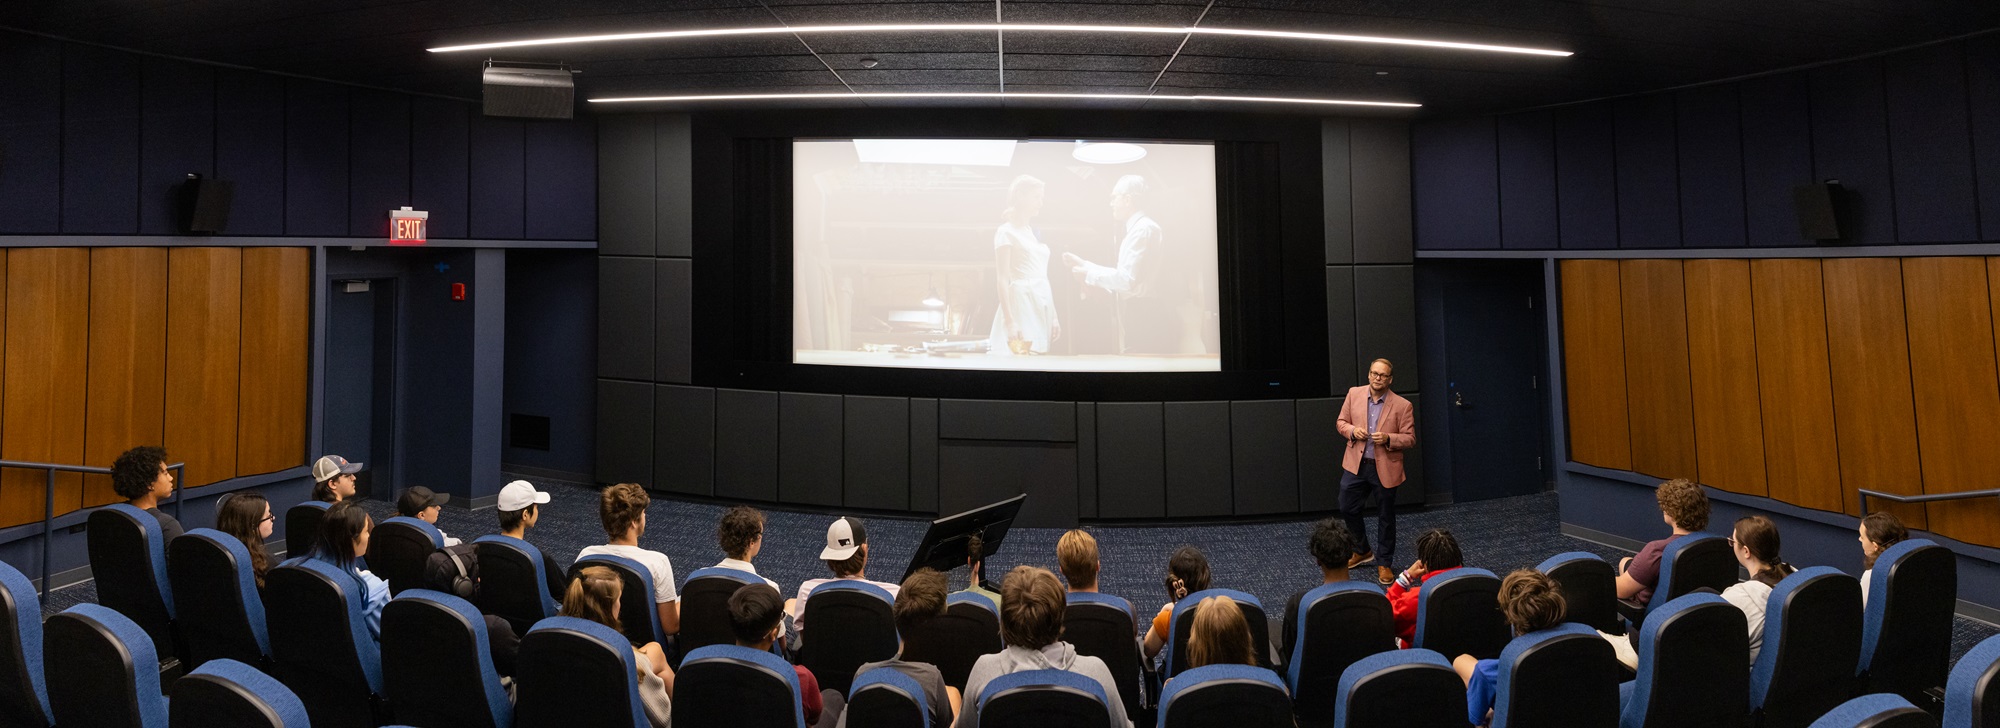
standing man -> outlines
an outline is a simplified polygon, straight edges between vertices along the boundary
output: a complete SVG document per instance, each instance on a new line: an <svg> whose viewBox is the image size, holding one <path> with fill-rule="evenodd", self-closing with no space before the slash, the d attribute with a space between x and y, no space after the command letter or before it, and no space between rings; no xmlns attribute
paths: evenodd
<svg viewBox="0 0 2000 728"><path fill-rule="evenodd" d="M1173 354L1189 352L1183 341L1184 326L1182 306L1191 298L1191 284L1184 265L1165 245L1161 226L1144 212L1150 187L1143 176L1126 174L1116 181L1109 206L1113 218L1123 224L1117 260L1113 267L1087 261L1073 253L1063 253L1062 260L1083 285L1116 295L1121 354Z"/></svg>
<svg viewBox="0 0 2000 728"><path fill-rule="evenodd" d="M1391 564L1395 547L1394 490L1406 480L1402 451L1415 445L1412 403L1391 391L1393 365L1389 360L1377 358L1369 365L1368 384L1349 389L1336 425L1346 442L1341 482L1340 503L1348 531L1353 535L1355 554L1348 560L1348 569L1376 560L1378 582L1387 585L1396 579ZM1367 537L1362 514L1365 500L1371 493L1378 501L1378 551L1367 551Z"/></svg>

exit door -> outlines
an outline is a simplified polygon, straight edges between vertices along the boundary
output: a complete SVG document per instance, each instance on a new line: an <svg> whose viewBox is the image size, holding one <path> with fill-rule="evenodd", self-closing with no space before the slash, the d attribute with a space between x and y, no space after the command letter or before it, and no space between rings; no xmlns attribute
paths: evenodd
<svg viewBox="0 0 2000 728"><path fill-rule="evenodd" d="M329 453L366 466L357 476L356 495L386 500L395 497L395 445L396 279L329 280L323 443Z"/></svg>
<svg viewBox="0 0 2000 728"><path fill-rule="evenodd" d="M1537 493L1543 489L1553 463L1547 462L1547 382L1543 381L1546 336L1542 271L1540 261L1467 261L1442 264L1440 269L1446 353L1446 406L1451 442L1451 467L1455 501L1470 501Z"/></svg>

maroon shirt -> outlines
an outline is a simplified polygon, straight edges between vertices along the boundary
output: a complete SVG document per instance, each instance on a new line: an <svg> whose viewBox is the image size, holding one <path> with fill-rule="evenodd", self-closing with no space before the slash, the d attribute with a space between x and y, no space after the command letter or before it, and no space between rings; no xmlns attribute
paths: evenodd
<svg viewBox="0 0 2000 728"><path fill-rule="evenodd" d="M1642 585L1642 589L1634 596L1634 602L1642 606L1648 604L1659 581L1660 566L1664 549L1683 534L1674 534L1665 539L1648 542L1629 563L1625 573Z"/></svg>
<svg viewBox="0 0 2000 728"><path fill-rule="evenodd" d="M814 675L805 666L795 665L794 668L799 681L801 706L804 719L807 725L813 725L817 723L823 710L823 702L819 686Z"/></svg>

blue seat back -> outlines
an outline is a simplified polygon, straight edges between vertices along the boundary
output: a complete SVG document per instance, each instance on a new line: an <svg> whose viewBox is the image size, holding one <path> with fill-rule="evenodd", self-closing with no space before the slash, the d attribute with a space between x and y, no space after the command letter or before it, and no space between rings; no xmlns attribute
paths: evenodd
<svg viewBox="0 0 2000 728"><path fill-rule="evenodd" d="M997 677L985 684L978 697L977 705L964 708L979 710L978 722L986 728L1110 728L1109 698L1096 680L1071 671L1050 669L1014 672Z"/></svg>
<svg viewBox="0 0 2000 728"><path fill-rule="evenodd" d="M1931 716L1898 695L1887 693L1878 693L1860 696L1841 704L1811 724L1811 728L1931 728L1937 724Z"/></svg>
<svg viewBox="0 0 2000 728"><path fill-rule="evenodd" d="M1467 712L1465 686L1445 657L1433 651L1419 648L1382 652L1362 659L1349 666L1340 679L1334 708L1336 728L1369 728L1375 726L1440 726L1463 725Z"/></svg>
<svg viewBox="0 0 2000 728"><path fill-rule="evenodd" d="M733 645L712 645L687 653L676 676L673 723L681 726L714 725L745 726L755 728L804 728L805 723L801 706L798 674L790 664L770 653Z"/></svg>
<svg viewBox="0 0 2000 728"><path fill-rule="evenodd" d="M180 598L189 602L186 609L177 609L180 632L188 645L187 666L197 667L213 659L229 659L253 665L266 665L270 655L264 600L257 586L251 554L241 539L213 529L197 528L170 544L169 581Z"/></svg>
<svg viewBox="0 0 2000 728"><path fill-rule="evenodd" d="M660 623L651 571L633 559L609 554L598 554L581 558L569 567L567 575L572 582L580 570L592 566L605 566L618 574L622 582L620 622L624 633L634 645L643 645L650 642L666 643L667 636Z"/></svg>
<svg viewBox="0 0 2000 728"><path fill-rule="evenodd" d="M1480 659L1496 659L1513 635L1499 609L1497 595L1501 581L1491 572L1480 568L1460 567L1426 579L1420 590L1413 645L1448 655L1470 654Z"/></svg>
<svg viewBox="0 0 2000 728"><path fill-rule="evenodd" d="M1949 675L1941 728L1982 728L2000 723L2000 635L1985 639L1960 658Z"/></svg>
<svg viewBox="0 0 2000 728"><path fill-rule="evenodd" d="M1864 607L1862 641L1859 669L1868 691L1894 693L1913 703L1928 703L1926 692L1943 686L1947 677L1956 604L1957 559L1952 552L1926 539L1908 539L1892 546L1879 555L1869 576L1869 598Z"/></svg>
<svg viewBox="0 0 2000 728"><path fill-rule="evenodd" d="M1247 665L1208 665L1187 670L1176 676L1164 687L1159 705L1158 728L1203 728L1209 726L1230 726L1234 728L1290 728L1294 725L1292 696L1276 673L1264 668Z"/></svg>
<svg viewBox="0 0 2000 728"><path fill-rule="evenodd" d="M1374 584L1358 581L1342 581L1313 588L1300 599L1296 621L1296 634L1291 655L1286 656L1286 679L1296 700L1299 717L1309 721L1333 720L1340 680L1349 666L1370 655L1395 649L1395 630L1392 609L1382 588Z"/></svg>
<svg viewBox="0 0 2000 728"><path fill-rule="evenodd" d="M1746 619L1742 611L1717 595L1697 592L1667 601L1648 618L1637 636L1639 659L1636 678L1621 704L1620 728L1673 728L1679 726L1704 726L1724 728L1741 724L1748 713L1748 640Z"/></svg>
<svg viewBox="0 0 2000 728"><path fill-rule="evenodd" d="M899 642L893 615L893 599L885 589L859 580L835 580L817 586L809 593L805 609L805 623L808 627L797 661L812 672L822 688L846 693L860 664L887 659L897 653Z"/></svg>
<svg viewBox="0 0 2000 728"><path fill-rule="evenodd" d="M490 728L509 728L512 724L512 704L491 661L489 639L484 616L469 602L454 595L423 589L410 589L390 601L382 615L382 659L385 695L396 717L415 723Z"/></svg>
<svg viewBox="0 0 2000 728"><path fill-rule="evenodd" d="M286 511L285 520L285 529L286 557L293 558L304 556L311 551L317 539L321 524L330 505L324 502L308 500L293 506Z"/></svg>
<svg viewBox="0 0 2000 728"><path fill-rule="evenodd" d="M907 674L892 668L876 668L858 674L851 688L843 716L848 725L884 728L931 728L928 699L920 684Z"/></svg>
<svg viewBox="0 0 2000 728"><path fill-rule="evenodd" d="M160 688L158 659L149 636L138 624L112 609L96 604L79 604L49 619L45 626L47 640L44 667L48 679L50 703L56 725L98 728L167 728L169 708Z"/></svg>
<svg viewBox="0 0 2000 728"><path fill-rule="evenodd" d="M728 598L741 586L764 582L757 574L735 569L710 567L694 570L679 590L680 629L677 638L679 648L683 655L710 645L734 645L734 636L726 606Z"/></svg>
<svg viewBox="0 0 2000 728"><path fill-rule="evenodd" d="M379 646L365 622L365 586L357 576L316 558L293 558L269 570L266 576L267 619L272 656L278 678L305 703L317 723L354 726L371 720L383 689Z"/></svg>
<svg viewBox="0 0 2000 728"><path fill-rule="evenodd" d="M543 558L538 548L521 539L493 533L474 540L481 581L475 598L482 612L506 619L517 633L525 633L541 620L555 616L558 607L548 592Z"/></svg>
<svg viewBox="0 0 2000 728"><path fill-rule="evenodd" d="M431 554L444 546L444 535L432 524L417 518L399 516L386 519L376 525L371 535L367 556L370 570L388 583L392 596L408 589L423 587L425 566Z"/></svg>
<svg viewBox="0 0 2000 728"><path fill-rule="evenodd" d="M1269 668L1269 653L1268 620L1258 598L1246 592L1230 589L1213 588L1189 594L1174 604L1169 624L1171 638L1165 648L1165 655L1162 659L1162 678L1170 678L1187 668L1187 645L1192 629L1192 614L1202 600L1211 597L1226 597L1234 601L1243 614L1252 634L1252 644L1260 666Z"/></svg>
<svg viewBox="0 0 2000 728"><path fill-rule="evenodd" d="M1137 622L1130 603L1121 597L1095 592L1071 592L1066 595L1063 639L1074 647L1079 654L1096 657L1104 662L1111 673L1128 716L1138 716L1146 702L1146 692L1141 680L1143 659L1135 636Z"/></svg>
<svg viewBox="0 0 2000 728"><path fill-rule="evenodd" d="M1852 577L1830 567L1811 567L1797 571L1780 582L1769 595L1760 651L1750 675L1750 708L1761 715L1764 726L1806 725L1854 695L1857 682L1852 665L1857 664L1860 652L1861 612L1859 583Z"/></svg>
<svg viewBox="0 0 2000 728"><path fill-rule="evenodd" d="M1564 598L1566 621L1575 622L1612 634L1620 634L1624 630L1617 611L1616 576L1613 566L1595 554L1580 551L1559 554L1543 561L1535 569L1555 579Z"/></svg>
<svg viewBox="0 0 2000 728"><path fill-rule="evenodd" d="M639 656L622 634L596 622L572 617L551 617L536 624L521 640L516 683L514 722L517 728L568 728L606 726L645 728L650 725L638 690Z"/></svg>
<svg viewBox="0 0 2000 728"><path fill-rule="evenodd" d="M43 670L43 626L39 602L31 581L11 565L0 561L0 629L4 629L4 637L0 637L0 725L14 725L46 728L50 722L50 712Z"/></svg>
<svg viewBox="0 0 2000 728"><path fill-rule="evenodd" d="M163 658L176 655L173 629L174 601L166 567L166 544L157 518L141 509L121 503L98 508L87 517L87 544L98 603L117 611L139 624L153 638L155 653Z"/></svg>
<svg viewBox="0 0 2000 728"><path fill-rule="evenodd" d="M232 728L310 728L311 723L304 705L295 694L274 678L243 662L222 658L211 660L176 681L170 706L170 728L211 728L217 726Z"/></svg>
<svg viewBox="0 0 2000 728"><path fill-rule="evenodd" d="M1658 579L1652 596L1646 606L1645 614L1649 616L1654 606L1702 588L1713 589L1719 593L1735 583L1739 567L1726 538L1698 533L1684 536L1674 540L1662 552Z"/></svg>
<svg viewBox="0 0 2000 728"><path fill-rule="evenodd" d="M1491 727L1564 725L1579 728L1611 728L1619 721L1619 667L1612 648L1594 629L1571 622L1511 639L1499 658L1499 672Z"/></svg>
<svg viewBox="0 0 2000 728"><path fill-rule="evenodd" d="M904 636L903 659L932 664L938 668L946 684L961 690L965 689L972 667L980 656L1000 651L1004 646L999 629L998 609L988 597L976 593L956 592L947 596L946 612L928 621L912 634Z"/></svg>

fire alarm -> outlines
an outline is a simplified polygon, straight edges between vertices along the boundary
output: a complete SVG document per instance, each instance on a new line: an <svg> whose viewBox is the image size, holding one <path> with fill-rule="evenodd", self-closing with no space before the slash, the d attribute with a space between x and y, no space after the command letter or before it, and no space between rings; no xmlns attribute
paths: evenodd
<svg viewBox="0 0 2000 728"><path fill-rule="evenodd" d="M456 301L464 301L466 297L466 289L464 283L451 283L451 300Z"/></svg>

